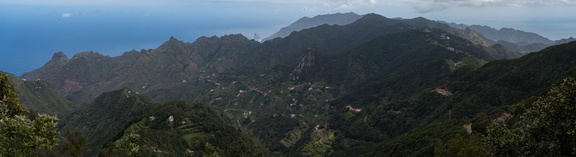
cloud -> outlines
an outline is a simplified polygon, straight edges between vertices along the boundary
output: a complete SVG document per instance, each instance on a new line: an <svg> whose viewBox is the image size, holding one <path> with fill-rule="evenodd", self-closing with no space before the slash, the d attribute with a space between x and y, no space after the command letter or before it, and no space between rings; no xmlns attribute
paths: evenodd
<svg viewBox="0 0 576 157"><path fill-rule="evenodd" d="M318 0L314 2L316 2L306 6L302 9L303 12L312 13L318 12L322 12L347 11L357 11L365 9L369 9L374 8L381 4L381 0Z"/></svg>
<svg viewBox="0 0 576 157"><path fill-rule="evenodd" d="M71 13L63 13L61 16L64 18L69 18L73 16L73 14Z"/></svg>
<svg viewBox="0 0 576 157"><path fill-rule="evenodd" d="M0 4L16 4L39 5L53 5L76 6L164 6L193 6L202 3L254 3L299 5L302 12L314 13L325 12L352 11L358 11L383 7L400 6L406 6L414 8L418 12L423 13L437 11L457 7L480 7L503 6L557 6L576 5L576 0L196 0L192 1L186 0L103 0L17 0L0 0Z"/></svg>
<svg viewBox="0 0 576 157"><path fill-rule="evenodd" d="M196 0L192 1L186 0L161 0L163 1L155 0L17 0L19 1L11 0L0 0L0 4L9 4L32 5L41 5L64 6L186 6L199 4L208 2L216 4L221 3L253 3L276 4L281 4L300 5L307 8L302 10L318 12L333 11L337 10L352 11L367 8L373 8L375 4L376 4L384 0ZM398 0L387 0L390 1L400 1Z"/></svg>
<svg viewBox="0 0 576 157"><path fill-rule="evenodd" d="M206 1L210 2L229 3L231 2L236 3L298 3L296 4L322 3L322 1L327 1L325 0L315 0L317 1L311 0L203 0Z"/></svg>
<svg viewBox="0 0 576 157"><path fill-rule="evenodd" d="M59 6L148 6L169 5L177 5L194 3L194 1L178 0L166 0L162 1L156 0L0 0L0 4L5 4L28 5L36 5Z"/></svg>
<svg viewBox="0 0 576 157"><path fill-rule="evenodd" d="M346 0L345 2L340 4L337 9L348 10L357 10L366 8L370 8L374 7L377 3L377 1L375 0Z"/></svg>
<svg viewBox="0 0 576 157"><path fill-rule="evenodd" d="M381 0L205 0L210 2L227 3L262 3L291 4L300 4L304 5L302 12L317 12L338 10L342 10L351 11L375 7L375 5L380 3Z"/></svg>
<svg viewBox="0 0 576 157"><path fill-rule="evenodd" d="M576 0L400 0L413 6L418 12L423 13L437 11L446 9L454 7L480 7L503 6L510 6L514 7L523 6L539 6L537 7L546 6L574 5L576 5Z"/></svg>

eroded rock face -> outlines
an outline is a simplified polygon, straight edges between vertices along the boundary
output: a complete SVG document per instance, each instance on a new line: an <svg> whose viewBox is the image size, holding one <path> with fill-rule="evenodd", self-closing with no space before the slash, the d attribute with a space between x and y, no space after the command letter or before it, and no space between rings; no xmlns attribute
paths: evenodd
<svg viewBox="0 0 576 157"><path fill-rule="evenodd" d="M46 80L53 89L61 96L80 104L89 102L101 93L126 87L142 90L135 92L145 93L151 90L158 90L172 85L183 80L198 80L210 74L229 73L238 68L237 63L239 58L255 46L261 44L238 34L219 37L200 37L196 43L185 43L173 37L156 49L143 50L139 52L135 50L129 51L120 56L114 57L104 56L96 52L91 51L79 53L70 58L61 52L55 53L50 61L40 68L22 75L23 78L31 80ZM144 89L138 88L148 83L148 87Z"/></svg>
<svg viewBox="0 0 576 157"><path fill-rule="evenodd" d="M299 75L301 74L308 69L308 67L314 66L315 62L315 57L311 49L309 49L307 54L301 57L299 62L295 69L289 74L290 80L297 80L299 79Z"/></svg>
<svg viewBox="0 0 576 157"><path fill-rule="evenodd" d="M82 87L79 82L74 79L68 79L64 81L64 84L61 91L63 95L67 95L73 92L77 91Z"/></svg>

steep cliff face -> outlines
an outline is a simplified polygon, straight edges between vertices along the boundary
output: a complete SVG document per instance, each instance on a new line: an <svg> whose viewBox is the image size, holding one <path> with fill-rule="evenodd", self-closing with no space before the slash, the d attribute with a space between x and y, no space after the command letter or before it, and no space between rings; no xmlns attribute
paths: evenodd
<svg viewBox="0 0 576 157"><path fill-rule="evenodd" d="M20 102L27 108L39 113L44 113L52 115L56 115L60 117L70 113L79 109L81 106L73 103L59 96L56 91L49 86L47 81L43 80L29 80L20 78L12 74L10 74L0 71L0 74L7 74L10 81L13 85L16 91L19 96Z"/></svg>
<svg viewBox="0 0 576 157"><path fill-rule="evenodd" d="M480 34L484 37L480 38L468 35L477 39L470 38L469 40L477 40L479 44L483 43L492 44L495 42L501 45L510 51L516 52L524 54L539 51L547 47L560 44L567 43L575 40L571 36L570 38L553 41L547 38L535 33L518 30L511 28L506 28L496 29L488 26L474 25L469 25L450 23L442 22L454 28L461 30L464 32L470 32L472 31ZM491 40L487 42L483 40Z"/></svg>
<svg viewBox="0 0 576 157"><path fill-rule="evenodd" d="M299 62L295 69L289 74L290 80L294 81L299 80L301 74L303 73L310 72L307 70L311 70L311 69L313 65L314 67L316 59L312 49L307 50L309 51L308 53L301 57Z"/></svg>
<svg viewBox="0 0 576 157"><path fill-rule="evenodd" d="M61 52L55 53L50 61L45 64L45 66L28 73L23 74L22 77L29 80L45 80L56 90L59 95L65 96L73 93L79 90L83 87L97 82L104 77L109 74L115 65L111 57L102 55L95 52L90 51L86 52L80 53L69 59Z"/></svg>
<svg viewBox="0 0 576 157"><path fill-rule="evenodd" d="M118 57L103 56L94 52L86 52L80 53L69 59L62 53L55 53L53 59L41 68L24 74L22 78L31 79L39 79L48 81L49 85L55 89L59 95L77 103L86 103L92 100L101 93L125 87L129 87L144 93L166 87L176 83L180 83L184 80L197 80L202 77L207 77L203 74L224 73L233 73L239 68L237 64L244 55L260 43L248 39L241 35L237 34L220 37L200 37L197 42L187 43L180 41L173 37L156 49L136 51L130 51Z"/></svg>
<svg viewBox="0 0 576 157"><path fill-rule="evenodd" d="M502 28L498 30L487 26L474 25L470 26L469 27L469 28L481 33L486 37L494 41L499 41L501 40L517 44L529 44L536 43L551 44L554 42L547 38L541 36L535 33L518 30L510 28Z"/></svg>
<svg viewBox="0 0 576 157"><path fill-rule="evenodd" d="M229 35L221 37L203 37L192 43L183 42L172 37L165 43L155 49L131 51L117 57L107 57L91 52L81 53L69 59L61 53L56 53L51 61L39 70L24 74L30 79L44 79L68 100L86 104L84 108L70 116L70 128L87 132L92 146L103 145L124 136L127 132L156 137L166 137L171 145L153 143L146 145L178 152L185 150L183 146L203 147L202 142L214 142L228 149L226 145L234 142L231 134L239 135L236 126L242 126L267 144L267 148L281 155L292 156L319 156L332 153L336 155L364 155L375 150L375 143L385 143L398 137L412 136L409 132L436 122L454 118L466 118L520 101L548 87L551 82L574 66L573 43L555 47L517 59L505 61L499 59L518 57L499 45L487 46L491 42L472 30L457 30L446 25L422 18L408 19L391 19L375 14L368 14L348 25L323 25L296 32L284 38L278 38L261 43L246 38L241 35ZM438 129L442 137L432 136L423 139L445 138L455 132ZM447 90L453 93L442 95L434 92L435 88ZM422 149L430 154L430 145L422 145ZM155 101L170 103L152 104L144 95ZM185 102L196 102L208 104L190 104ZM224 110L220 112L213 107L219 107ZM229 150L244 150L233 147ZM207 123L194 122L200 120Z"/></svg>
<svg viewBox="0 0 576 157"><path fill-rule="evenodd" d="M172 37L158 48L154 49L127 52L121 56L115 57L103 56L94 52L80 53L69 59L62 53L56 53L51 61L41 68L23 75L27 79L44 79L63 97L77 103L86 103L97 97L100 93L128 87L140 93L149 94L153 100L167 101L172 98L207 102L209 98L196 94L202 90L210 90L208 86L189 91L182 87L200 87L203 83L212 84L216 81L231 81L271 72L285 79L295 81L310 81L316 79L332 80L349 79L344 84L356 84L383 76L380 72L420 64L399 63L411 58L421 58L422 54L407 55L402 59L389 63L384 63L378 60L370 60L370 62L348 62L349 58L336 61L335 58L346 58L349 53L362 51L378 53L377 49L385 49L387 53L409 51L410 46L401 46L411 42L400 36L396 36L392 34L403 34L413 36L444 36L443 39L433 39L439 42L471 40L471 43L456 42L445 44L431 43L441 45L442 51L464 52L484 60L502 59L516 56L506 55L507 51L496 50L486 53L490 48L483 49L476 42L487 45L480 35L476 36L474 31L465 32L460 36L473 35L463 39L456 34L451 34L450 31L459 32L444 24L422 18L408 19L391 19L375 14L368 14L345 26L331 25L323 25L293 33L285 38L272 40L262 43L247 38L239 34L228 35L220 37L202 37L191 43L184 42ZM383 40L381 44L371 40L377 38L397 38L405 43ZM414 31L432 32L441 30L441 34L413 34ZM418 43L425 46L411 46L415 48L428 47L430 43L426 41ZM357 67L372 68L377 74L362 70ZM368 66L365 64L382 65L390 63L389 67ZM178 95L168 94L175 91L184 91ZM336 66L344 69L333 70ZM340 75L344 70L349 73ZM349 67L341 67L347 63Z"/></svg>

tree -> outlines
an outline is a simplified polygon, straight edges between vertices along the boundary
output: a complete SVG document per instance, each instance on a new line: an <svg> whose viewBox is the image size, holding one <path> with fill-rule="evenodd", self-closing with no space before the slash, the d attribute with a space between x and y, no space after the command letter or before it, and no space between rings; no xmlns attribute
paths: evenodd
<svg viewBox="0 0 576 157"><path fill-rule="evenodd" d="M572 156L576 155L576 80L573 78L567 78L562 80L559 84L553 86L546 95L540 98L526 107L526 112L520 117L519 121L515 127L510 129L504 123L496 123L488 127L486 142L490 154L494 156Z"/></svg>
<svg viewBox="0 0 576 157"><path fill-rule="evenodd" d="M130 133L125 136L111 144L110 149L113 151L115 151L123 153L122 155L127 156L140 156L141 151L141 143L142 139L140 135L134 133Z"/></svg>
<svg viewBox="0 0 576 157"><path fill-rule="evenodd" d="M444 144L440 143L440 141L434 149L434 156L445 157L479 157L488 156L488 155L482 146L480 138L473 134L471 135L467 135L464 137L458 134L456 136L448 141Z"/></svg>
<svg viewBox="0 0 576 157"><path fill-rule="evenodd" d="M16 115L23 115L27 114L27 112L24 108L22 104L19 103L18 95L16 94L15 90L10 82L9 83L8 75L4 74L0 74L0 95L1 101L3 105L1 106L0 107L2 114L3 117L13 117Z"/></svg>
<svg viewBox="0 0 576 157"><path fill-rule="evenodd" d="M84 151L84 148L86 141L84 137L80 135L81 134L77 132L73 132L69 130L67 130L65 140L66 140L63 145L63 146L64 151L66 151L68 155L76 157L79 156L81 156L83 151Z"/></svg>
<svg viewBox="0 0 576 157"><path fill-rule="evenodd" d="M2 98L0 101L0 156L33 156L38 150L54 149L58 139L58 133L56 129L58 118L45 114L36 114L25 109L22 104L19 103L18 96L10 83L6 74L2 74L0 77L0 97Z"/></svg>

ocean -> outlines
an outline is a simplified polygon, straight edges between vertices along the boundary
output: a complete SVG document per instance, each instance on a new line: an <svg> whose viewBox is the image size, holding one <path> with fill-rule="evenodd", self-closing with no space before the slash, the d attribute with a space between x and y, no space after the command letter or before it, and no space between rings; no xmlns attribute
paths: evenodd
<svg viewBox="0 0 576 157"><path fill-rule="evenodd" d="M77 53L88 51L94 51L109 56L118 56L127 51L156 48L172 36L186 42L192 42L202 36L220 36L241 33L251 39L256 32L263 37L270 35L281 28L296 20L294 17L276 17L272 15L255 15L259 12L251 13L240 13L220 12L216 10L202 10L202 8L193 8L179 9L128 7L114 8L89 7L77 8L73 7L17 6L2 5L0 9L0 70L18 75L39 68L47 62L55 52L63 52L70 58Z"/></svg>

